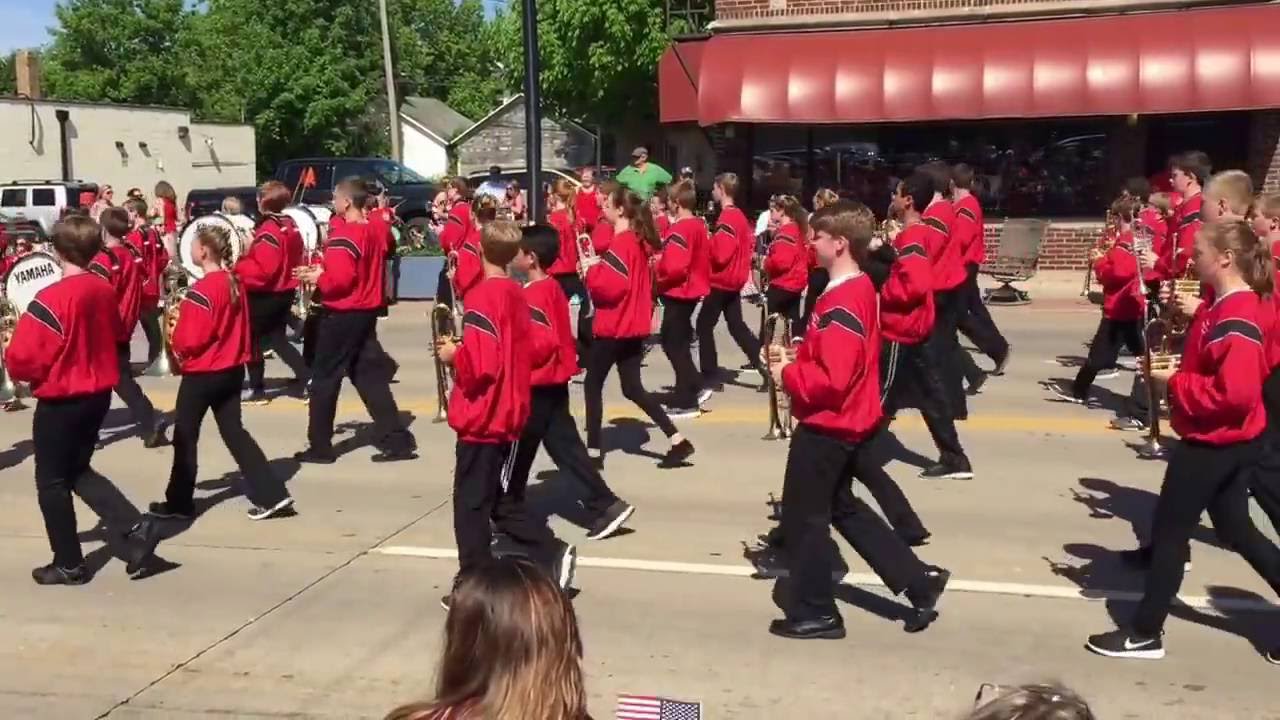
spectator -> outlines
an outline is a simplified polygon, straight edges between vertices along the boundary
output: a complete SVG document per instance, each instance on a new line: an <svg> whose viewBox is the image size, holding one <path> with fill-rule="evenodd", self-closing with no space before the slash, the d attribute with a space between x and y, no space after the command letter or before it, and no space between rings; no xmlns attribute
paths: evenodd
<svg viewBox="0 0 1280 720"><path fill-rule="evenodd" d="M573 607L555 583L531 562L506 557L493 561L464 576L453 594L446 622L444 648L439 665L435 700L404 705L388 714L385 720L487 720L493 718L519 718L523 720L588 720L586 698L581 662L582 644Z"/></svg>
<svg viewBox="0 0 1280 720"><path fill-rule="evenodd" d="M507 185L501 180L502 167L494 165L489 168L489 175L476 191L475 195L490 195L500 202L504 199Z"/></svg>
<svg viewBox="0 0 1280 720"><path fill-rule="evenodd" d="M515 222L523 224L526 218L526 203L524 195L521 190L518 180L512 179L507 185L504 200L505 204L512 214L512 218Z"/></svg>
<svg viewBox="0 0 1280 720"><path fill-rule="evenodd" d="M145 200L143 192L139 187L133 187L128 190L127 195L127 199L138 199Z"/></svg>
<svg viewBox="0 0 1280 720"><path fill-rule="evenodd" d="M113 206L113 197L114 193L113 188L109 185L103 185L96 199L90 209L90 217L97 221L104 210Z"/></svg>
<svg viewBox="0 0 1280 720"><path fill-rule="evenodd" d="M1056 685L1026 685L1014 688L1004 688L995 698L981 704L967 716L966 720L1095 720L1094 715L1086 702L1072 691Z"/></svg>
<svg viewBox="0 0 1280 720"><path fill-rule="evenodd" d="M673 179L669 172L656 164L650 163L648 149L642 145L634 149L632 155L632 164L617 174L616 181L638 195L643 199L648 199L657 186L670 184Z"/></svg>
<svg viewBox="0 0 1280 720"><path fill-rule="evenodd" d="M243 214L243 208L241 200L234 196L225 196L221 203L221 214L236 215Z"/></svg>
<svg viewBox="0 0 1280 720"><path fill-rule="evenodd" d="M576 195L574 208L577 221L581 224L586 232L591 233L600 218L601 213L600 202L598 197L595 176L595 170L591 168L584 168L581 172L581 178L582 184Z"/></svg>

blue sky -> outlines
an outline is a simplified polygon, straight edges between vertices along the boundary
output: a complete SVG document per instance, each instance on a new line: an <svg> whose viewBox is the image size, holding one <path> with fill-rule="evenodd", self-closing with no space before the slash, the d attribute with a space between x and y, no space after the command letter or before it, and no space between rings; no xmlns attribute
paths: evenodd
<svg viewBox="0 0 1280 720"><path fill-rule="evenodd" d="M25 47L38 47L47 43L49 39L47 28L55 23L54 12L55 0L0 0L0 17L4 17L4 22L0 23L0 52L6 53Z"/></svg>

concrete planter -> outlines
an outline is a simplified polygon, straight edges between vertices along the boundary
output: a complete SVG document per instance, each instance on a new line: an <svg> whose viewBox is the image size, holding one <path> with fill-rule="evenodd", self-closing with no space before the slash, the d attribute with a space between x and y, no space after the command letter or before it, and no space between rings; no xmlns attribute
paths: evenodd
<svg viewBox="0 0 1280 720"><path fill-rule="evenodd" d="M435 298L438 279L446 259L441 256L403 256L392 261L392 271L388 276L393 278L394 286L392 296L399 300L414 300L431 299Z"/></svg>

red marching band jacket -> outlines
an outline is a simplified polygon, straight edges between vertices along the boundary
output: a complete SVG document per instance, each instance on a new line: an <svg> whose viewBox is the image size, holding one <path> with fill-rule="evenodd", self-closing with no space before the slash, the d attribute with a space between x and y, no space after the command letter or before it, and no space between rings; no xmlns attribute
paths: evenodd
<svg viewBox="0 0 1280 720"><path fill-rule="evenodd" d="M1272 370L1280 365L1280 261L1274 264L1274 273L1275 286L1269 300L1264 300L1260 306L1260 310L1263 320L1262 326L1264 331L1265 352L1268 368ZM1275 253L1280 251L1280 240L1271 244L1272 257L1276 257Z"/></svg>
<svg viewBox="0 0 1280 720"><path fill-rule="evenodd" d="M618 339L644 338L650 334L653 303L651 273L639 238L632 230L626 230L616 235L608 250L600 256L600 262L591 267L586 274L585 283L595 311L593 335Z"/></svg>
<svg viewBox="0 0 1280 720"><path fill-rule="evenodd" d="M470 205L462 200L454 203L450 209L444 227L440 233L439 242L442 250L446 255L456 250L469 234L474 226L474 222Z"/></svg>
<svg viewBox="0 0 1280 720"><path fill-rule="evenodd" d="M614 236L614 226L601 216L597 221L591 233L591 243L597 255L603 255L609 248Z"/></svg>
<svg viewBox="0 0 1280 720"><path fill-rule="evenodd" d="M467 295L483 280L483 268L480 227L474 227L472 232L457 250L457 268L453 282L458 295L458 299L465 303Z"/></svg>
<svg viewBox="0 0 1280 720"><path fill-rule="evenodd" d="M804 340L797 352L795 361L786 366L782 374L783 386L791 398L793 415L799 424L848 442L861 442L873 435L882 417L879 382L879 365L880 343L876 291L868 276L860 273L851 277L833 279L816 303Z"/></svg>
<svg viewBox="0 0 1280 720"><path fill-rule="evenodd" d="M13 380L29 383L34 396L39 399L56 399L88 395L110 390L119 380L117 345L121 331L117 299L111 286L92 273L82 273L64 278L39 291L19 319L4 358L5 370Z"/></svg>
<svg viewBox="0 0 1280 720"><path fill-rule="evenodd" d="M234 276L225 270L208 273L187 290L179 309L179 318L172 337L172 352L183 374L212 373L236 367L250 361L252 346L247 297L242 287L234 303L231 288Z"/></svg>
<svg viewBox="0 0 1280 720"><path fill-rule="evenodd" d="M597 225L602 222L600 205L595 191L580 190L576 193L574 203L575 215L585 232L592 233Z"/></svg>
<svg viewBox="0 0 1280 720"><path fill-rule="evenodd" d="M117 307L121 323L120 334L116 340L120 343L128 343L139 320L142 308L142 295L143 269L142 258L130 247L123 243L112 248L106 248L98 253L88 267L89 272L105 280L110 284L117 299Z"/></svg>
<svg viewBox="0 0 1280 720"><path fill-rule="evenodd" d="M710 239L710 263L711 269L710 286L715 289L739 292L750 277L751 262L755 246L755 239L752 227L745 214L734 205L721 211Z"/></svg>
<svg viewBox="0 0 1280 720"><path fill-rule="evenodd" d="M659 295L682 300L699 300L707 296L710 290L710 275L709 240L706 224L696 216L679 220L672 224L663 240L663 249L656 268L656 278Z"/></svg>
<svg viewBox="0 0 1280 720"><path fill-rule="evenodd" d="M931 231L921 222L906 227L894 239L893 244L898 255L891 268L889 276L881 290L880 315L881 330L885 339L910 345L921 343L929 337L935 320L935 312L933 268L930 262L925 244Z"/></svg>
<svg viewBox="0 0 1280 720"><path fill-rule="evenodd" d="M236 262L235 271L242 281L242 288L249 293L279 293L296 291L299 282L293 275L293 270L304 263L305 247L300 232L292 218L285 215L266 215L255 229L255 238L248 252Z"/></svg>
<svg viewBox="0 0 1280 720"><path fill-rule="evenodd" d="M962 268L971 264L980 266L985 262L986 254L984 216L979 200L971 194L953 202L955 219L951 227L951 242L957 245Z"/></svg>
<svg viewBox="0 0 1280 720"><path fill-rule="evenodd" d="M549 277L528 283L523 290L530 309L531 329L529 339L532 371L531 386L556 386L566 384L578 371L577 349L570 322L570 308L566 297L558 282Z"/></svg>
<svg viewBox="0 0 1280 720"><path fill-rule="evenodd" d="M805 240L800 237L798 224L786 220L775 233L764 262L764 269L769 279L771 287L777 287L797 294L806 288L808 280L809 259Z"/></svg>
<svg viewBox="0 0 1280 720"><path fill-rule="evenodd" d="M528 341L531 329L530 310L519 284L506 277L490 277L483 280L471 293L462 323L462 338L454 358L455 384L449 399L448 425L456 431L460 441L492 444L512 442L519 438L530 411L531 362Z"/></svg>
<svg viewBox="0 0 1280 720"><path fill-rule="evenodd" d="M572 219L567 210L562 209L551 212L548 217L548 223L557 231L560 243L557 258L546 271L552 275L565 275L577 273L578 256L578 246L577 237L581 229L579 224Z"/></svg>
<svg viewBox="0 0 1280 720"><path fill-rule="evenodd" d="M953 241L952 229L955 225L955 211L950 202L940 200L930 204L922 214L923 223L930 231L926 247L933 267L935 292L951 290L964 281L966 274L963 264L960 246Z"/></svg>
<svg viewBox="0 0 1280 720"><path fill-rule="evenodd" d="M160 235L153 227L142 225L131 230L123 239L141 255L141 277L142 281L141 300L143 310L155 309L163 293L163 271L169 262L169 258Z"/></svg>
<svg viewBox="0 0 1280 720"><path fill-rule="evenodd" d="M1163 280L1175 279L1183 276L1193 256L1195 236L1203 224L1201 217L1202 195L1198 193L1180 204L1175 212L1169 239L1158 259L1154 271L1154 279Z"/></svg>
<svg viewBox="0 0 1280 720"><path fill-rule="evenodd" d="M1110 249L1095 262L1093 270L1103 290L1103 317L1118 321L1131 321L1143 319L1145 311L1145 295L1139 274L1138 259L1134 253L1132 232L1124 232L1119 235Z"/></svg>
<svg viewBox="0 0 1280 720"><path fill-rule="evenodd" d="M1241 290L1224 295L1212 304L1201 304L1188 330L1180 366L1168 384L1171 426L1184 439L1215 445L1225 445L1252 440L1260 435L1266 427L1266 415L1260 389L1268 373L1262 328L1261 298L1250 290Z"/></svg>
<svg viewBox="0 0 1280 720"><path fill-rule="evenodd" d="M316 284L323 306L331 311L363 311L380 309L384 300L385 262L387 249L381 241L372 237L369 224L364 222L344 222L335 227L331 222L331 234L325 244L321 263L324 269Z"/></svg>

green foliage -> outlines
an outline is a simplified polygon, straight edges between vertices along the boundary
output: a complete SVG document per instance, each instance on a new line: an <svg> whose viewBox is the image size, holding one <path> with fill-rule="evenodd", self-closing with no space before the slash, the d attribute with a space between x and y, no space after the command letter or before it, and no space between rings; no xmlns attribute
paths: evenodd
<svg viewBox="0 0 1280 720"><path fill-rule="evenodd" d="M0 58L0 95L12 95L16 93L15 55L10 53Z"/></svg>

